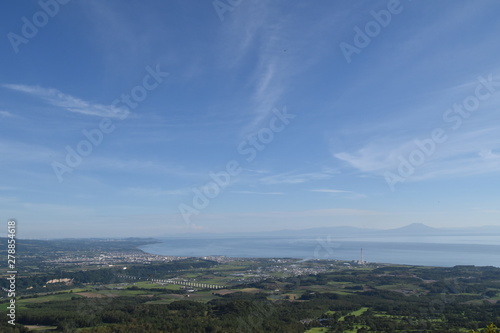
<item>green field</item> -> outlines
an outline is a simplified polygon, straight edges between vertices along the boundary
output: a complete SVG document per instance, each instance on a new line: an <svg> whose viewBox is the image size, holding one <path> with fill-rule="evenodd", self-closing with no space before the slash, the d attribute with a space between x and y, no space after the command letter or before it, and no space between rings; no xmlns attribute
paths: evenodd
<svg viewBox="0 0 500 333"><path fill-rule="evenodd" d="M307 333L326 333L328 332L328 328L324 328L314 327L316 328L312 328L304 332Z"/></svg>

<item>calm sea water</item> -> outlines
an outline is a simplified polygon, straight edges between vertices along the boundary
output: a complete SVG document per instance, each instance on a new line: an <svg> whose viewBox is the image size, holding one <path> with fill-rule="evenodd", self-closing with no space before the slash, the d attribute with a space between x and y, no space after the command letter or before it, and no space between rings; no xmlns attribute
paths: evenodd
<svg viewBox="0 0 500 333"><path fill-rule="evenodd" d="M255 238L187 239L162 239L162 243L152 244L140 247L143 251L154 254L178 256L187 256L200 257L214 255L233 257L257 257L268 258L272 257L281 258L359 260L363 248L363 260L371 262L434 266L477 265L475 266L493 266L500 267L500 243L498 239L477 239L478 244L470 244L470 238L467 243L457 243L458 239L442 237L424 242L417 242L405 241L400 238L398 242L392 241L386 241L335 239L325 237L314 239Z"/></svg>

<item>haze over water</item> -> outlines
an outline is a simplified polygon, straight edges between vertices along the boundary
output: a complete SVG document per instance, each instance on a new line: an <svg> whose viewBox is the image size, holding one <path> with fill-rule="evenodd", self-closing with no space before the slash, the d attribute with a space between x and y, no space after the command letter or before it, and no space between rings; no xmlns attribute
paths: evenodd
<svg viewBox="0 0 500 333"><path fill-rule="evenodd" d="M280 257L308 259L360 260L360 249L363 248L364 261L371 262L434 266L474 265L479 266L493 266L500 267L500 245L498 240L488 236L477 236L473 238L476 244L472 244L473 239L463 239L453 236L447 237L441 236L424 242L413 242L409 239L377 239L337 239L325 237L313 239L289 238L233 238L199 239L174 238L162 239L162 243L152 244L140 247L143 251L154 254L180 256L191 256L200 257L214 255L233 257Z"/></svg>

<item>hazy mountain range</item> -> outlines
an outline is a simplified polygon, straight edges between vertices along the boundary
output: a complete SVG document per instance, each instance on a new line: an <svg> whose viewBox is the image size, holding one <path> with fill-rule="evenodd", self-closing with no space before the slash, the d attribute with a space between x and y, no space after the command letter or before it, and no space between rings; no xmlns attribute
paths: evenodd
<svg viewBox="0 0 500 333"><path fill-rule="evenodd" d="M424 237L443 236L500 236L500 226L485 226L473 228L436 228L428 226L422 223L414 223L403 227L391 229L375 229L344 226L325 227L294 230L282 230L266 232L241 232L209 234L205 233L193 234L180 234L173 236L165 236L165 238L175 237L190 238L230 238L237 237L280 238L284 237L291 238L307 238L324 237L329 236L339 238L351 238L355 237L370 238L412 237L416 237L420 238Z"/></svg>

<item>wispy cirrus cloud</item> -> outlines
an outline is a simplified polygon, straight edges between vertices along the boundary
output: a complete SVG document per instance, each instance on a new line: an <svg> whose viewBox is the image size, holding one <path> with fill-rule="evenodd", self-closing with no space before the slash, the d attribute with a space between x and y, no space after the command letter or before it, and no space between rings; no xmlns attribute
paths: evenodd
<svg viewBox="0 0 500 333"><path fill-rule="evenodd" d="M5 186L0 186L0 191L10 191L17 190L20 188L15 187Z"/></svg>
<svg viewBox="0 0 500 333"><path fill-rule="evenodd" d="M350 191L339 190L333 189L313 189L308 191L314 192L331 193L350 193Z"/></svg>
<svg viewBox="0 0 500 333"><path fill-rule="evenodd" d="M94 171L116 171L134 174L145 174L143 173L167 176L171 176L176 178L203 179L207 177L206 173L198 171L193 171L181 165L174 164L156 159L148 159L126 158L118 157L96 156L85 164L86 169Z"/></svg>
<svg viewBox="0 0 500 333"><path fill-rule="evenodd" d="M158 188L131 187L129 187L122 191L122 194L127 195L139 196L148 197L153 197L174 196L185 195L190 192L190 188L183 188L179 189L169 190Z"/></svg>
<svg viewBox="0 0 500 333"><path fill-rule="evenodd" d="M499 160L500 158L500 153L495 153L491 150L493 149L484 149L479 152L479 156L484 159L487 160Z"/></svg>
<svg viewBox="0 0 500 333"><path fill-rule="evenodd" d="M260 180L261 183L269 185L276 184L298 184L305 183L311 181L324 179L331 178L334 172L331 170L324 170L324 171L304 173L290 172L282 173L264 177L263 176Z"/></svg>
<svg viewBox="0 0 500 333"><path fill-rule="evenodd" d="M481 124L472 124L471 129L454 132L447 131L448 138L444 143L436 144L434 152L426 157L425 162L422 166L416 169L415 173L405 180L410 181L418 181L439 178L461 177L496 172L500 172L500 144L497 138L498 126L489 126ZM399 138L394 138L392 142L384 140L369 143L355 151L335 153L334 157L346 163L351 167L364 174L369 174L383 177L386 172L398 172L398 168L404 159L408 160L410 153L419 149L415 142L424 138L426 134L417 139Z"/></svg>
<svg viewBox="0 0 500 333"><path fill-rule="evenodd" d="M49 155L50 156L56 155L57 151L50 148L46 147L36 144L29 144L21 142L15 141L0 140L0 155L2 158L2 165L26 165L26 163L47 163Z"/></svg>
<svg viewBox="0 0 500 333"><path fill-rule="evenodd" d="M346 208L331 208L327 209L308 210L296 211L275 211L259 212L239 213L217 214L205 214L204 216L207 220L210 219L235 218L298 218L323 217L350 216L380 216L387 215L387 212L370 210Z"/></svg>
<svg viewBox="0 0 500 333"><path fill-rule="evenodd" d="M247 191L241 190L243 191L231 191L232 193L241 194L248 194L265 195L282 195L285 193L281 192L265 192L251 191Z"/></svg>
<svg viewBox="0 0 500 333"><path fill-rule="evenodd" d="M345 195L351 199L359 199L364 198L367 196L363 194L362 194L352 191L333 189L312 189L307 191L313 192L324 193L338 195L336 194Z"/></svg>
<svg viewBox="0 0 500 333"><path fill-rule="evenodd" d="M352 167L362 172L375 173L380 173L389 169L395 165L397 165L397 157L401 148L396 146L392 150L382 143L369 143L356 151L335 153L334 157L347 163Z"/></svg>
<svg viewBox="0 0 500 333"><path fill-rule="evenodd" d="M484 210L480 211L484 213L495 214L500 214L500 210L486 209Z"/></svg>
<svg viewBox="0 0 500 333"><path fill-rule="evenodd" d="M128 110L111 105L107 105L89 102L73 96L64 93L54 88L45 88L38 86L33 86L18 84L4 84L3 87L9 89L29 94L29 95L43 99L44 101L53 106L61 108L71 112L92 116L116 118L123 118L131 114Z"/></svg>
<svg viewBox="0 0 500 333"><path fill-rule="evenodd" d="M301 14L289 12L285 14L281 13L279 4L270 2L261 2L246 6L242 4L238 9L231 13L231 20L225 20L220 40L221 50L224 55L222 67L232 70L245 60L251 59L253 70L251 75L244 74L247 79L245 84L248 88L248 107L244 112L250 116L249 122L241 129L243 137L262 128L272 113L273 108L286 104L287 96L292 90L297 77L308 70L312 66L324 55L324 44L320 42L313 44L309 43L311 36L320 31L324 31L326 19L315 21L305 29L296 29L295 24L303 18ZM327 20L331 23L332 17ZM277 20L277 15L282 16ZM334 17L338 14L332 13Z"/></svg>
<svg viewBox="0 0 500 333"><path fill-rule="evenodd" d="M2 110L0 110L0 117L8 118L12 118L16 117L15 115L8 111Z"/></svg>
<svg viewBox="0 0 500 333"><path fill-rule="evenodd" d="M424 161L414 169L409 177L404 178L408 181L416 181L439 178L462 177L496 172L500 171L498 156L500 145L496 134L500 128L496 125L497 111L500 100L498 75L484 75L480 74L473 77L469 75L459 81L437 90L428 95L422 95L421 102L418 106L409 106L404 115L389 119L385 118L378 120L381 125L370 123L373 129L379 131L383 128L383 134L367 133L355 150L351 148L340 152L336 152L332 155L365 175L385 176L389 172L397 175L400 166L408 161L411 154L425 154ZM476 97L478 89L486 91L487 86L492 93L479 101L477 107L472 109L470 113L461 113L457 110L464 105L465 101ZM430 142L436 128L443 133L443 139L438 142ZM430 152L422 148L424 140L429 146ZM419 115L415 117L407 117L406 114ZM499 73L496 67L493 73Z"/></svg>

